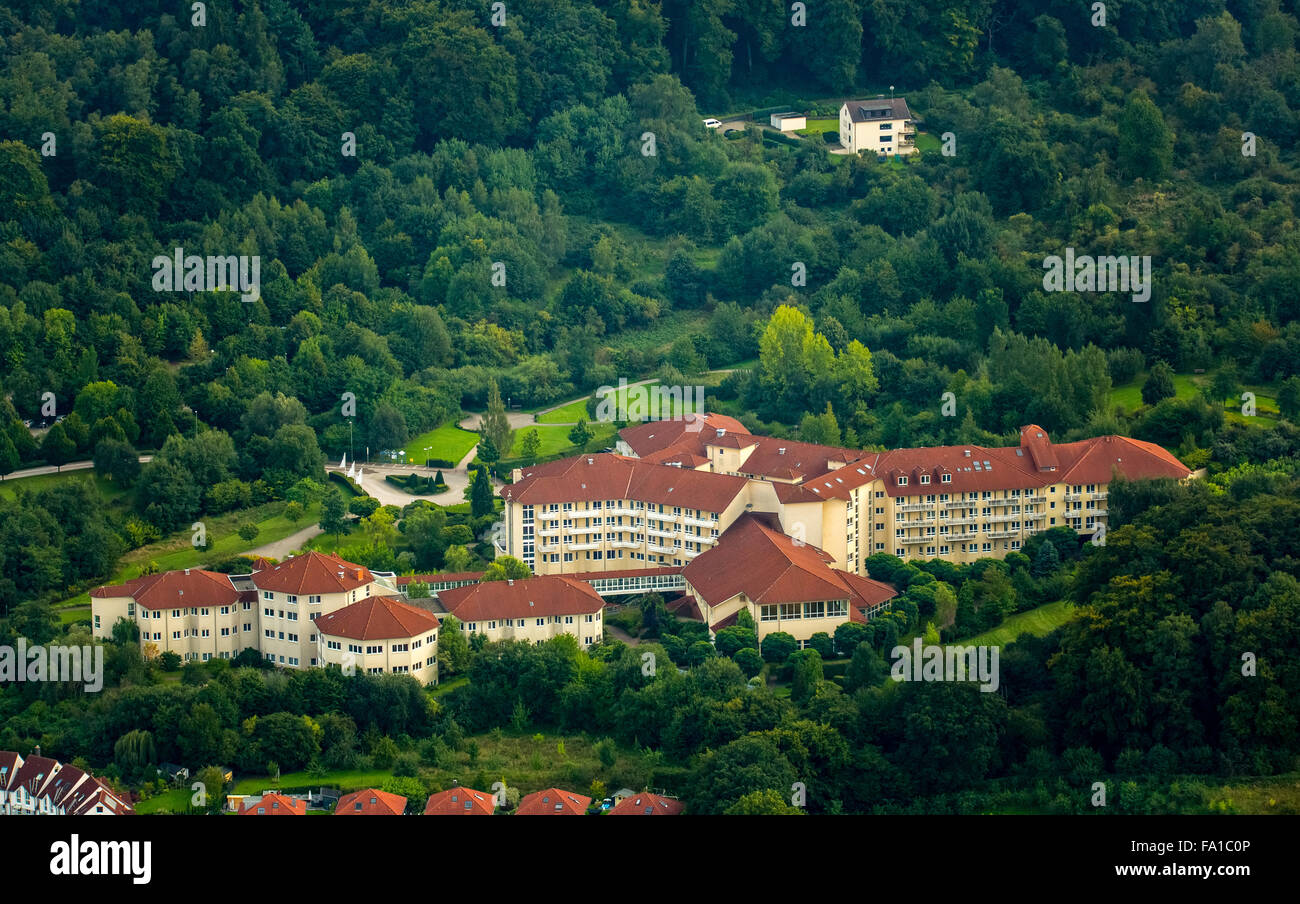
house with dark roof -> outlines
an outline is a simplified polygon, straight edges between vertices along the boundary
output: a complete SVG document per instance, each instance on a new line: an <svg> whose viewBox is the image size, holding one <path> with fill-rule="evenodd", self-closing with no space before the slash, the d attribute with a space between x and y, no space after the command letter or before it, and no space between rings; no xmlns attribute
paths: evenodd
<svg viewBox="0 0 1300 904"><path fill-rule="evenodd" d="M873 153L879 155L906 155L915 153L915 128L912 115L904 98L878 96L874 99L845 101L840 110L840 144L852 153Z"/></svg>
<svg viewBox="0 0 1300 904"><path fill-rule="evenodd" d="M106 784L78 767L62 764L56 760L41 756L39 747L26 759L14 751L0 751L0 815L134 815L134 811L127 799L115 792Z"/></svg>

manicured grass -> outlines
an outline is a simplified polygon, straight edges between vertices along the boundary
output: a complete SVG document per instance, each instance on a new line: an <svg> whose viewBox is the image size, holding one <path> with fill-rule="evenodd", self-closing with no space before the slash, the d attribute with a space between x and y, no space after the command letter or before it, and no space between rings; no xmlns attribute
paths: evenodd
<svg viewBox="0 0 1300 904"><path fill-rule="evenodd" d="M941 141L938 137L926 132L918 131L915 137L915 144L918 150L922 152L941 149Z"/></svg>
<svg viewBox="0 0 1300 904"><path fill-rule="evenodd" d="M0 481L0 498L15 499L20 488L32 491L38 491L62 484L72 480L85 479L92 480L105 500L111 505L123 502L130 496L130 490L119 484L98 475L92 470L83 469L59 473L29 477L13 480Z"/></svg>
<svg viewBox="0 0 1300 904"><path fill-rule="evenodd" d="M1241 390L1256 393L1256 416L1250 417L1242 416L1240 400L1225 405L1225 420L1265 427L1274 426L1280 415L1272 387L1257 385L1243 385ZM1111 405L1131 414L1143 406L1141 388L1148 376L1144 373L1132 382L1114 387L1111 392ZM1213 371L1202 374L1174 374L1176 398L1183 399L1190 398L1201 392L1208 394L1214 377ZM1228 400L1210 400L1224 404Z"/></svg>
<svg viewBox="0 0 1300 904"><path fill-rule="evenodd" d="M105 584L116 584L140 575L149 562L156 563L160 571L200 567L282 539L319 521L320 507L318 503L308 507L298 522L292 522L283 515L287 502L277 501L253 508L203 519L212 548L202 551L193 547L191 531L181 531L164 540L128 552L121 560L118 567ZM59 609L89 606L89 593L85 592L55 605ZM240 537L237 532L239 526L250 521L260 529L258 535L250 542Z"/></svg>
<svg viewBox="0 0 1300 904"><path fill-rule="evenodd" d="M409 439L404 447L408 463L422 465L426 459L433 458L459 462L479 440L478 433L463 430L454 423L447 423L431 431Z"/></svg>
<svg viewBox="0 0 1300 904"><path fill-rule="evenodd" d="M579 418L587 419L586 406L587 398L581 398L570 402L563 406L547 413L537 415L536 420L538 424L569 424L576 423Z"/></svg>
<svg viewBox="0 0 1300 904"><path fill-rule="evenodd" d="M577 452L577 448L570 440L568 434L574 428L570 426L558 425L540 425L535 427L526 427L515 431L510 457L517 458L523 455L522 445L524 432L534 429L538 430L540 441L539 457L568 451ZM601 437L611 445L615 434L614 425L591 422L588 427L593 437Z"/></svg>
<svg viewBox="0 0 1300 904"><path fill-rule="evenodd" d="M134 804L134 810L139 815L146 815L160 813L185 814L189 812L191 799L194 792L186 788L175 788Z"/></svg>
<svg viewBox="0 0 1300 904"><path fill-rule="evenodd" d="M1075 611L1074 605L1066 601L1059 601L1041 606L1031 610L1010 616L998 627L970 638L960 640L955 643L964 646L1004 646L1013 642L1022 634L1027 633L1037 636L1043 636L1073 618Z"/></svg>
<svg viewBox="0 0 1300 904"><path fill-rule="evenodd" d="M838 117L830 117L828 118L809 118L805 129L799 130L795 133L802 136L819 136L823 133L828 132L838 132L839 126L839 122Z"/></svg>
<svg viewBox="0 0 1300 904"><path fill-rule="evenodd" d="M462 675L441 682L435 686L428 689L427 692L430 697L436 698L444 695L458 688L468 685L469 681L468 676Z"/></svg>

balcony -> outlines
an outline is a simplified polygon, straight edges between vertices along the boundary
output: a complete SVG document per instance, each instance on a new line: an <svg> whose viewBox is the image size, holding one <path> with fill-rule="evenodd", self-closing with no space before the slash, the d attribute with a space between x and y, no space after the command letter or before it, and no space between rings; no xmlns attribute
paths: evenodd
<svg viewBox="0 0 1300 904"><path fill-rule="evenodd" d="M1011 531L990 531L986 533L986 536L991 539L1006 539L1020 536L1021 531Z"/></svg>
<svg viewBox="0 0 1300 904"><path fill-rule="evenodd" d="M961 508L973 508L978 506L978 500L961 500L959 501L951 501L944 503L944 507L948 509Z"/></svg>
<svg viewBox="0 0 1300 904"><path fill-rule="evenodd" d="M714 528L718 526L717 519L701 519L683 516L681 520L683 524L703 528Z"/></svg>
<svg viewBox="0 0 1300 904"><path fill-rule="evenodd" d="M646 547L648 551L658 553L670 554L681 551L677 548L659 545L648 542Z"/></svg>
<svg viewBox="0 0 1300 904"><path fill-rule="evenodd" d="M557 511L555 512L539 512L534 516L539 520L557 520L566 515L567 513Z"/></svg>
<svg viewBox="0 0 1300 904"><path fill-rule="evenodd" d="M913 512L930 510L934 507L934 503L926 503L909 503L895 506L895 512Z"/></svg>
<svg viewBox="0 0 1300 904"><path fill-rule="evenodd" d="M558 542L551 544L542 544L537 547L540 552L558 552L561 548L561 544Z"/></svg>
<svg viewBox="0 0 1300 904"><path fill-rule="evenodd" d="M637 510L632 508L618 507L613 510L613 514L634 517L640 516L644 510ZM606 509L606 513L610 512Z"/></svg>
<svg viewBox="0 0 1300 904"><path fill-rule="evenodd" d="M603 509L599 508L578 509L567 514L574 518L599 518L603 517L605 513Z"/></svg>
<svg viewBox="0 0 1300 904"><path fill-rule="evenodd" d="M677 530L669 530L667 531L654 528L647 528L645 532L651 536L666 538L671 538L677 535Z"/></svg>
<svg viewBox="0 0 1300 904"><path fill-rule="evenodd" d="M571 527L566 529L566 533L571 536L586 534L599 533L603 532L605 527L598 525L589 527Z"/></svg>
<svg viewBox="0 0 1300 904"><path fill-rule="evenodd" d="M961 541L977 539L979 535L978 531L972 531L968 532L943 535L939 538L944 541Z"/></svg>
<svg viewBox="0 0 1300 904"><path fill-rule="evenodd" d="M537 531L537 535L541 537L561 536L562 532L562 529L558 527Z"/></svg>
<svg viewBox="0 0 1300 904"><path fill-rule="evenodd" d="M571 543L568 548L571 550L593 550L601 547L601 543L597 542L592 542L588 543Z"/></svg>
<svg viewBox="0 0 1300 904"><path fill-rule="evenodd" d="M682 549L681 553L687 560L693 559L699 555L701 551L683 550Z"/></svg>
<svg viewBox="0 0 1300 904"><path fill-rule="evenodd" d="M639 548L642 544L638 541L621 541L613 541L609 543L610 547L632 549Z"/></svg>
<svg viewBox="0 0 1300 904"><path fill-rule="evenodd" d="M978 522L978 518L968 517L961 517L959 518L952 518L944 519L943 523L952 526L974 525Z"/></svg>
<svg viewBox="0 0 1300 904"><path fill-rule="evenodd" d="M670 514L654 512L646 512L646 517L655 520L662 522L676 522L677 516Z"/></svg>
<svg viewBox="0 0 1300 904"><path fill-rule="evenodd" d="M1047 502L1045 495L1025 495L1021 497L1021 501L1026 504L1039 504Z"/></svg>
<svg viewBox="0 0 1300 904"><path fill-rule="evenodd" d="M1085 498L1085 494L1081 493L1068 493L1064 494L1064 501L1081 501Z"/></svg>
<svg viewBox="0 0 1300 904"><path fill-rule="evenodd" d="M895 538L895 542L905 545L913 545L936 542L936 535L915 537Z"/></svg>
<svg viewBox="0 0 1300 904"><path fill-rule="evenodd" d="M1095 492L1088 494L1088 499L1097 501L1106 500L1109 493L1102 491L1104 492Z"/></svg>

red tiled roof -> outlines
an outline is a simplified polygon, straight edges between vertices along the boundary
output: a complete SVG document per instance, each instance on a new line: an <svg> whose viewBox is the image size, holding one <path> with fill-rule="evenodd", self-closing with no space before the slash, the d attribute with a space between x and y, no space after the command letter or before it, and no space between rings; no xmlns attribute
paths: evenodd
<svg viewBox="0 0 1300 904"><path fill-rule="evenodd" d="M525 796L521 801L514 815L584 815L592 801L590 797L554 788L549 788Z"/></svg>
<svg viewBox="0 0 1300 904"><path fill-rule="evenodd" d="M457 787L429 795L423 815L494 815L495 801L492 795L465 787Z"/></svg>
<svg viewBox="0 0 1300 904"><path fill-rule="evenodd" d="M373 581L373 576L367 568L347 561L334 554L325 554L312 550L301 556L291 557L268 569L254 572L252 579L258 589L294 594L323 595L350 591Z"/></svg>
<svg viewBox="0 0 1300 904"><path fill-rule="evenodd" d="M197 606L214 606L231 605L239 601L239 595L228 575L197 569L186 569L138 577L120 585L102 586L91 591L91 596L97 598L132 597L138 605L151 610Z"/></svg>
<svg viewBox="0 0 1300 904"><path fill-rule="evenodd" d="M334 815L403 815L407 802L406 797L376 789L364 789L340 797L334 810Z"/></svg>
<svg viewBox="0 0 1300 904"><path fill-rule="evenodd" d="M608 811L608 815L680 815L684 809L684 805L681 801L648 792L644 792L626 798Z"/></svg>
<svg viewBox="0 0 1300 904"><path fill-rule="evenodd" d="M653 421L627 427L619 432L620 438L642 459L681 444L687 449L698 452L700 438L716 438L721 430L725 436L750 436L749 431L737 420L725 415L710 413L699 415L692 413L681 419Z"/></svg>
<svg viewBox="0 0 1300 904"><path fill-rule="evenodd" d="M306 801L292 798L273 792L263 796L261 800L255 803L245 801L237 815L306 815L307 805Z"/></svg>
<svg viewBox="0 0 1300 904"><path fill-rule="evenodd" d="M864 584L849 581L846 573L830 566L831 556L816 547L796 541L751 513L741 516L720 538L716 546L697 557L684 570L685 578L706 604L717 605L743 592L750 600L758 604L785 603L848 599L851 607L874 605L882 587L891 597L897 594L892 588L874 581Z"/></svg>
<svg viewBox="0 0 1300 904"><path fill-rule="evenodd" d="M535 466L524 470L519 481L502 489L501 494L505 499L526 504L537 504L599 500L634 500L720 513L745 490L747 482L744 478L655 464L613 454L583 455Z"/></svg>
<svg viewBox="0 0 1300 904"><path fill-rule="evenodd" d="M462 622L475 622L488 620L567 615L590 614L599 611L604 605L602 598L589 584L571 577L551 575L511 581L492 581L440 591L439 599L449 612Z"/></svg>
<svg viewBox="0 0 1300 904"><path fill-rule="evenodd" d="M327 614L315 617L314 622L322 634L359 640L371 640L416 637L436 629L440 622L432 613L389 597L369 597Z"/></svg>

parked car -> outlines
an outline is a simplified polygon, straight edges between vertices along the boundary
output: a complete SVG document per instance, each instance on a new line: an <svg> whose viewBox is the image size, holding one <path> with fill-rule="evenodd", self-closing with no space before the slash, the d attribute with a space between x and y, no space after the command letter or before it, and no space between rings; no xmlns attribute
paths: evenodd
<svg viewBox="0 0 1300 904"><path fill-rule="evenodd" d="M722 123L719 120L710 118L704 120L704 125L708 128L715 129L720 127Z"/></svg>

